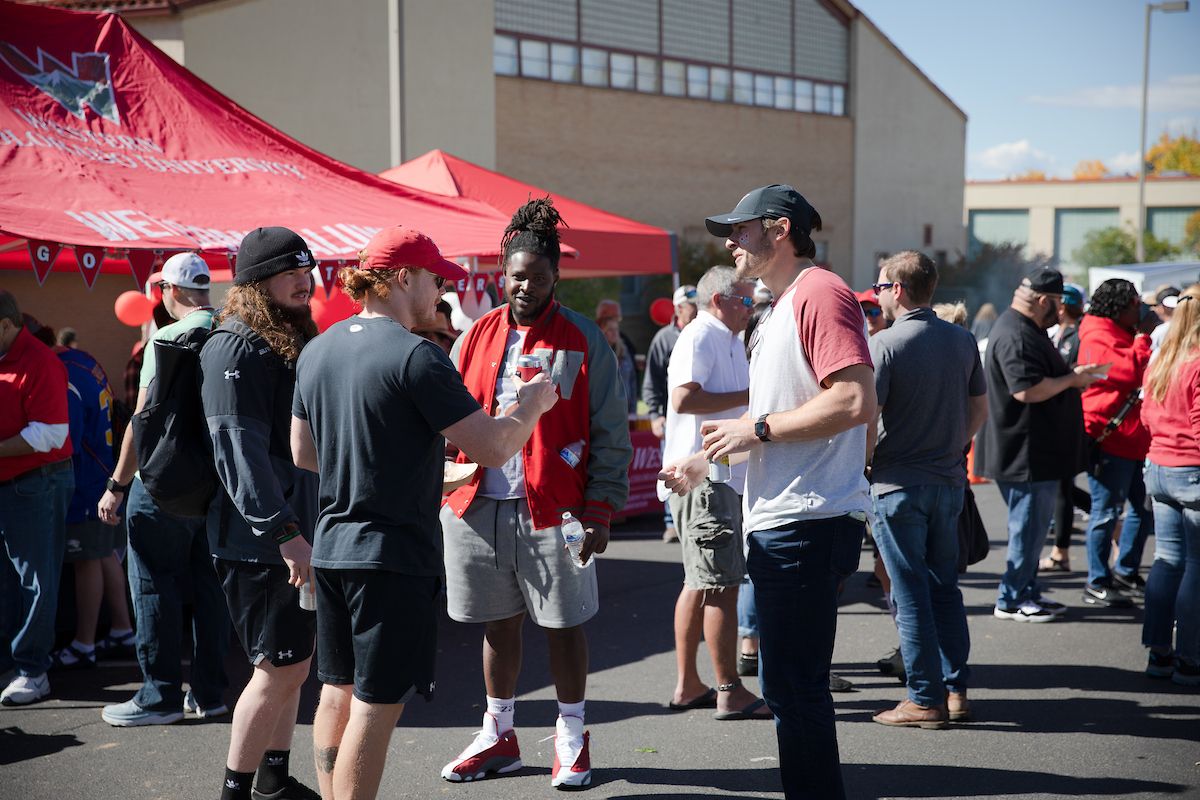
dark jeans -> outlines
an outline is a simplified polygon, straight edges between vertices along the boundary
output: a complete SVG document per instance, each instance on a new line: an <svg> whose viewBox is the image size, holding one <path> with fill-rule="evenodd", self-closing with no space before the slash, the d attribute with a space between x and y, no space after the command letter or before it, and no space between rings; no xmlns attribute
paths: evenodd
<svg viewBox="0 0 1200 800"><path fill-rule="evenodd" d="M182 707L182 622L184 599L190 589L193 600L193 650L189 684L200 707L219 706L227 682L223 665L230 635L230 621L223 591L215 572L207 538L205 518L178 518L159 509L138 478L133 479L127 505L129 583L137 621L137 656L145 682L133 699L140 707L156 711L179 711Z"/></svg>
<svg viewBox="0 0 1200 800"><path fill-rule="evenodd" d="M1112 547L1112 534L1127 498L1134 498L1135 486L1141 501L1126 514L1120 539L1120 551L1125 560L1131 562L1136 555L1136 563L1125 564L1121 572L1127 576L1137 572L1146 538L1153 525L1151 515L1144 510L1145 488L1141 478L1142 464L1138 461L1100 452L1088 477L1092 500L1092 507L1087 530L1088 582L1093 585L1111 585L1111 571L1108 563Z"/></svg>
<svg viewBox="0 0 1200 800"><path fill-rule="evenodd" d="M1054 513L1054 546L1062 550L1068 550L1070 546L1074 523L1074 512L1076 508L1090 513L1091 506L1090 495L1075 485L1075 476L1061 480Z"/></svg>
<svg viewBox="0 0 1200 800"><path fill-rule="evenodd" d="M840 582L856 570L865 529L865 521L844 516L827 519L802 521L788 527L756 531L749 535L748 571L754 586L760 641L760 684L765 698L776 719L781 779L787 800L806 798L826 800L845 797L828 679L837 624L837 590Z"/></svg>
<svg viewBox="0 0 1200 800"><path fill-rule="evenodd" d="M1118 554L1112 571L1121 578L1131 579L1139 573L1142 563L1144 548L1150 534L1154 533L1154 514L1147 504L1147 492L1143 472L1140 467L1135 473L1130 486L1122 529L1118 542Z"/></svg>

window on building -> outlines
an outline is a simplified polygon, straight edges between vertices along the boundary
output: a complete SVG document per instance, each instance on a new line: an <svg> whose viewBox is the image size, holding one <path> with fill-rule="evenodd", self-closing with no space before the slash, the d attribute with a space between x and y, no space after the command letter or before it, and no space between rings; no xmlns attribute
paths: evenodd
<svg viewBox="0 0 1200 800"><path fill-rule="evenodd" d="M832 114L840 116L845 115L845 87L836 85L832 87Z"/></svg>
<svg viewBox="0 0 1200 800"><path fill-rule="evenodd" d="M578 48L573 45L555 43L551 44L551 79L560 82L579 83L579 57Z"/></svg>
<svg viewBox="0 0 1200 800"><path fill-rule="evenodd" d="M970 211L968 215L968 247L971 257L976 256L984 244L996 246L1010 244L1027 247L1029 236L1029 212L1025 209L981 209Z"/></svg>
<svg viewBox="0 0 1200 800"><path fill-rule="evenodd" d="M1200 211L1198 207L1159 207L1147 209L1147 230L1157 238L1165 241L1176 247L1183 244L1185 237L1185 225L1190 216Z"/></svg>
<svg viewBox="0 0 1200 800"><path fill-rule="evenodd" d="M791 78L779 77L774 77L774 102L775 108L790 110L793 108L793 81Z"/></svg>
<svg viewBox="0 0 1200 800"><path fill-rule="evenodd" d="M1102 228L1119 226L1119 213L1117 208L1105 209L1057 209L1055 213L1055 235L1054 258L1061 268L1069 269L1078 266L1073 254L1083 245L1088 234Z"/></svg>
<svg viewBox="0 0 1200 800"><path fill-rule="evenodd" d="M523 77L546 79L550 78L549 59L549 44L542 41L523 39L520 42L520 51L521 73Z"/></svg>
<svg viewBox="0 0 1200 800"><path fill-rule="evenodd" d="M706 66L688 64L687 69L687 93L690 98L707 99L709 95L709 70Z"/></svg>
<svg viewBox="0 0 1200 800"><path fill-rule="evenodd" d="M637 91L651 93L658 93L659 87L658 60L652 57L639 55L636 59L637 79Z"/></svg>
<svg viewBox="0 0 1200 800"><path fill-rule="evenodd" d="M759 74L754 76L754 104L760 106L774 106L774 82L772 76Z"/></svg>
<svg viewBox="0 0 1200 800"><path fill-rule="evenodd" d="M814 109L817 113L826 114L833 114L832 92L832 88L829 84L816 83L814 87L815 93Z"/></svg>
<svg viewBox="0 0 1200 800"><path fill-rule="evenodd" d="M710 69L710 99L714 101L723 102L728 102L730 99L730 80L731 78L729 69L715 67Z"/></svg>
<svg viewBox="0 0 1200 800"><path fill-rule="evenodd" d="M495 74L505 76L515 76L519 73L517 41L515 37L499 35L494 35L494 47L493 66Z"/></svg>
<svg viewBox="0 0 1200 800"><path fill-rule="evenodd" d="M609 57L610 67L610 81L612 88L633 90L636 86L635 59L633 55L621 53L611 53Z"/></svg>
<svg viewBox="0 0 1200 800"><path fill-rule="evenodd" d="M735 103L751 105L754 103L754 77L752 73L735 69L733 73L733 99Z"/></svg>
<svg viewBox="0 0 1200 800"><path fill-rule="evenodd" d="M682 62L671 60L662 60L662 90L664 94L674 96L682 96L686 95L685 66Z"/></svg>
<svg viewBox="0 0 1200 800"><path fill-rule="evenodd" d="M608 53L603 50L584 47L582 51L582 81L585 85L601 87L607 86L608 78Z"/></svg>
<svg viewBox="0 0 1200 800"><path fill-rule="evenodd" d="M803 112L812 112L814 107L813 102L813 82L808 80L795 80L795 110Z"/></svg>

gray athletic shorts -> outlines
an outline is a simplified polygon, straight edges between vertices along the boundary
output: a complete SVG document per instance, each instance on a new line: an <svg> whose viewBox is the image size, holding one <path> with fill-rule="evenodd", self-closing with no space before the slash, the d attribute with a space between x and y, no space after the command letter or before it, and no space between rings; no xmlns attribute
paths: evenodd
<svg viewBox="0 0 1200 800"><path fill-rule="evenodd" d="M595 565L579 570L572 566L558 527L534 530L526 499L500 500L476 497L461 520L445 505L440 516L443 529L448 613L455 621L473 623L503 620L525 612L541 627L558 629L579 626L598 612L598 594Z"/></svg>
<svg viewBox="0 0 1200 800"><path fill-rule="evenodd" d="M707 480L684 496L673 494L668 498L682 545L682 557L685 575L684 588L695 590L713 589L739 585L746 573L741 520L741 497L725 483L713 483Z"/></svg>

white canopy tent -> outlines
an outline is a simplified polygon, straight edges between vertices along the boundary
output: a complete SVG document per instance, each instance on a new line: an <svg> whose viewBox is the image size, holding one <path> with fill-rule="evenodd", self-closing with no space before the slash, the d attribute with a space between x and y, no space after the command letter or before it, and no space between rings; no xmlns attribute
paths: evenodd
<svg viewBox="0 0 1200 800"><path fill-rule="evenodd" d="M1116 278L1128 280L1135 285L1140 293L1153 290L1160 286L1167 284L1182 288L1200 281L1200 261L1182 261L1119 265L1103 267L1093 267L1088 270L1089 288L1089 296L1105 280Z"/></svg>

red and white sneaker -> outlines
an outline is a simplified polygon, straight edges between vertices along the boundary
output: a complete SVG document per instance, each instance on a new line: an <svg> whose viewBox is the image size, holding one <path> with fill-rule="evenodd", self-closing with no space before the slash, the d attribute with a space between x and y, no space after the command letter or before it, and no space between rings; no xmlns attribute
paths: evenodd
<svg viewBox="0 0 1200 800"><path fill-rule="evenodd" d="M591 784L591 770L589 744L590 737L589 732L585 731L583 720L573 716L559 716L556 725L556 734L554 738L555 756L552 771L552 787L562 790L579 790Z"/></svg>
<svg viewBox="0 0 1200 800"><path fill-rule="evenodd" d="M515 730L510 730L500 736L495 735L496 728L493 720L485 719L484 730L477 732L475 739L456 759L445 766L441 773L441 777L452 782L472 781L482 779L492 772L502 775L520 770L522 766L518 742Z"/></svg>

